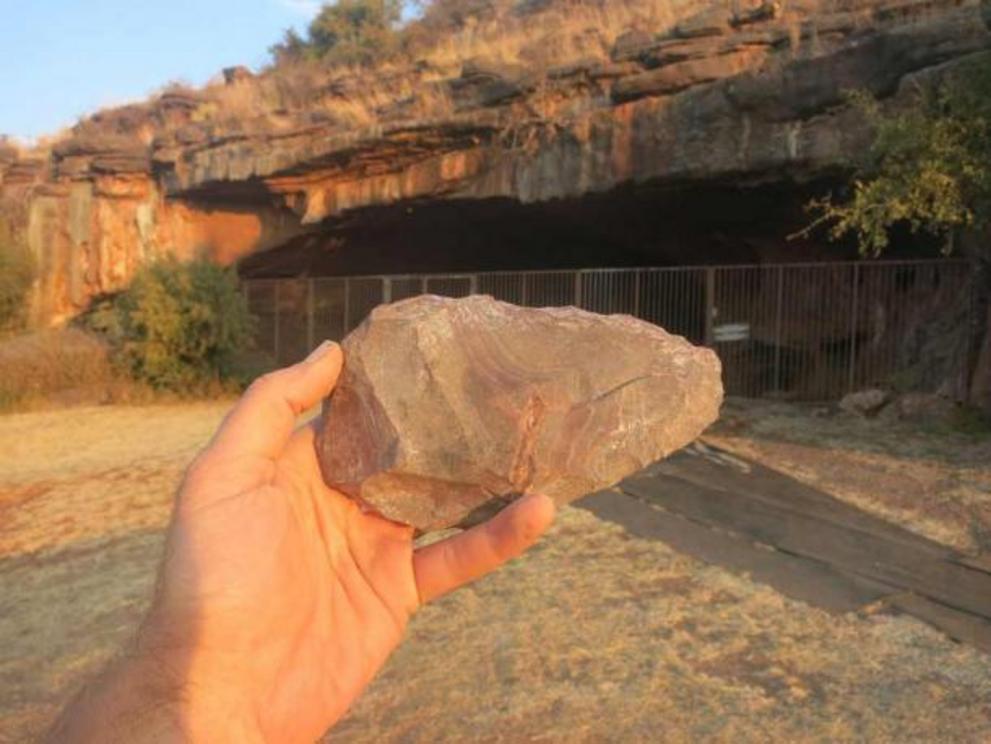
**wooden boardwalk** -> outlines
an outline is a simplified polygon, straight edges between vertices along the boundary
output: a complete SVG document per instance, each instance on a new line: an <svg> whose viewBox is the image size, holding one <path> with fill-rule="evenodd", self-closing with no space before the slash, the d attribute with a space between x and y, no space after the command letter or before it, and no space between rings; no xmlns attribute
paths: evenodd
<svg viewBox="0 0 991 744"><path fill-rule="evenodd" d="M991 558L965 555L867 513L786 475L698 442L622 482L617 488L591 495L576 504L605 519L621 524L633 534L662 540L675 549L709 563L744 572L789 596L832 611L847 612L878 602L894 611L907 613L938 628L951 637L991 653Z"/></svg>

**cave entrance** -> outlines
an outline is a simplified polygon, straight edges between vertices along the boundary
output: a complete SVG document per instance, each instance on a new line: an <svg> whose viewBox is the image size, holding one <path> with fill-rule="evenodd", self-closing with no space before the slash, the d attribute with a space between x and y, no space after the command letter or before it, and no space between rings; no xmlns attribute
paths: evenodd
<svg viewBox="0 0 991 744"><path fill-rule="evenodd" d="M823 185L810 186L712 187L675 190L645 187L618 189L606 194L532 205L503 200L410 203L355 211L275 249L249 257L240 263L252 309L259 319L259 343L280 365L303 357L319 338L342 338L377 305L426 293L456 297L477 293L528 306L574 305L599 313L629 313L717 350L723 363L726 392L747 397L770 396L829 401L851 391L912 375L909 386L934 388L948 379L964 379L971 273L967 262L907 259L882 262L857 262L854 246L832 244L820 238L786 239L809 222L803 206ZM918 240L900 239L898 253L911 255L927 248Z"/></svg>
<svg viewBox="0 0 991 744"><path fill-rule="evenodd" d="M854 246L832 244L822 238L789 240L787 236L801 230L810 220L804 207L812 197L825 194L832 184L820 182L803 186L782 183L744 188L728 185L689 186L629 185L604 193L531 204L508 199L416 201L352 211L324 223L278 247L249 256L239 264L244 277L309 277L381 274L399 274L715 264L734 264L855 258Z"/></svg>

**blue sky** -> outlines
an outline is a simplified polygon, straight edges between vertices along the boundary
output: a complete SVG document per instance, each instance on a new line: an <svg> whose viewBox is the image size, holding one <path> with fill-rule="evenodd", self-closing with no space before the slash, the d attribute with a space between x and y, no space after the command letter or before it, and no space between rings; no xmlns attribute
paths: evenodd
<svg viewBox="0 0 991 744"><path fill-rule="evenodd" d="M319 6L319 0L167 0L153 3L146 0L0 0L0 48L3 60L0 66L0 133L27 139L52 133L99 108L145 97L174 79L201 85L227 65L245 64L255 69L268 61L267 49L290 26L303 27Z"/></svg>

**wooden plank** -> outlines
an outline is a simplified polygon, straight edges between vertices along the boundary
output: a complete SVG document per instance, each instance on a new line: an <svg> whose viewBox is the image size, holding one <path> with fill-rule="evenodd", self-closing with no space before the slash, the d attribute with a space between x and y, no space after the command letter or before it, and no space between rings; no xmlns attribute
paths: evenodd
<svg viewBox="0 0 991 744"><path fill-rule="evenodd" d="M954 609L912 593L902 593L885 599L886 604L929 624L956 640L978 648L991 654L991 623L988 619Z"/></svg>
<svg viewBox="0 0 991 744"><path fill-rule="evenodd" d="M967 567L971 569L981 571L991 575L991 554L983 553L976 556L958 556L953 559L956 563Z"/></svg>
<svg viewBox="0 0 991 744"><path fill-rule="evenodd" d="M751 542L733 534L717 531L665 510L652 503L613 490L596 493L575 502L574 506L588 510L601 519L618 524L635 536L661 540L675 550L708 563L745 573L754 580L768 585L785 595L834 612L854 611L899 590L868 579L843 573L823 563L756 546Z"/></svg>
<svg viewBox="0 0 991 744"><path fill-rule="evenodd" d="M721 489L734 494L743 494L779 507L868 534L896 541L929 553L935 558L955 558L959 555L952 549L864 511L815 488L757 463L740 458L708 445L686 447L648 470L652 473L679 478L708 489ZM731 465L735 460L740 466Z"/></svg>
<svg viewBox="0 0 991 744"><path fill-rule="evenodd" d="M788 553L814 559L855 575L929 597L949 606L991 618L991 576L947 561L935 559L929 552L876 534L869 534L752 497L749 493L735 493L707 487L668 475L637 477L622 482L621 490L634 496L652 501L691 520L734 532Z"/></svg>

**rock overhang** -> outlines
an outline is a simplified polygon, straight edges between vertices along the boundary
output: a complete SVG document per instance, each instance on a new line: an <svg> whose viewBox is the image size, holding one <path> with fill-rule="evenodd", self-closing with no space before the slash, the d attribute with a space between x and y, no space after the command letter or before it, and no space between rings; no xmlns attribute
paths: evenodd
<svg viewBox="0 0 991 744"><path fill-rule="evenodd" d="M466 63L460 78L450 81L453 91L473 91L451 115L433 120L396 120L341 134L329 126L304 128L251 140L208 143L181 152L163 178L169 193L218 188L249 177L263 180L273 194L310 224L357 207L414 199L514 197L525 203L606 190L629 181L809 179L852 159L869 145L869 133L844 96L858 88L886 98L895 94L906 79L990 48L986 5L956 0L845 3L855 9L825 13L818 4L805 3L805 14L784 24L772 3L757 4L750 15L706 10L658 36L647 33L616 41L611 59L585 60L543 71L541 87L521 69ZM546 115L534 104L537 94L561 98Z"/></svg>

